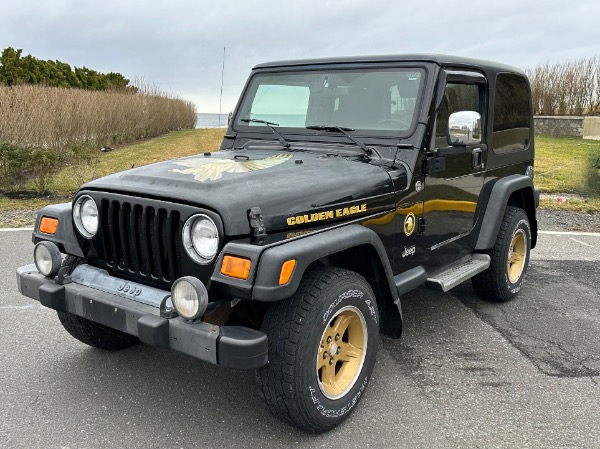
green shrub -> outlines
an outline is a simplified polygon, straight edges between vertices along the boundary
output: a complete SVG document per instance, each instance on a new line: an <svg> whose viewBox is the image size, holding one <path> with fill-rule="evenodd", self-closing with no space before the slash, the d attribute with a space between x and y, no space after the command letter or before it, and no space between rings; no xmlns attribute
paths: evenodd
<svg viewBox="0 0 600 449"><path fill-rule="evenodd" d="M13 191L21 190L27 181L32 180L35 190L39 193L43 193L47 191L48 184L60 162L61 159L57 153L51 150L40 148L25 148L17 145L5 143L0 143L0 187L2 190Z"/></svg>

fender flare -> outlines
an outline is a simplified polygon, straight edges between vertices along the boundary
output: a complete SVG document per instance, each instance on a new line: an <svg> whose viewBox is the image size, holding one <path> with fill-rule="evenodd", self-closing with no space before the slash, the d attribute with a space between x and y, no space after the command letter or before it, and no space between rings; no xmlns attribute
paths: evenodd
<svg viewBox="0 0 600 449"><path fill-rule="evenodd" d="M56 244L61 252L83 258L84 255L76 236L73 226L72 211L72 203L59 203L61 204L50 205L43 208L38 212L36 222L32 236L32 241L36 243L43 240L52 242ZM58 219L58 226L55 234L53 235L42 233L39 230L41 219L46 216Z"/></svg>
<svg viewBox="0 0 600 449"><path fill-rule="evenodd" d="M290 296L296 292L306 270L310 264L324 257L355 247L363 245L370 245L376 252L382 264L392 299L397 302L398 296L391 267L382 242L375 232L361 225L353 224L312 235L266 249L261 255L252 292L252 299L257 301L270 302L282 300ZM279 277L282 264L288 259L296 259L296 266L289 282L283 286L279 286Z"/></svg>
<svg viewBox="0 0 600 449"><path fill-rule="evenodd" d="M484 196L482 204L485 211L483 218L480 222L479 230L475 246L475 250L487 250L494 246L505 212L507 205L512 194L517 191L524 190L525 194L531 197L532 211L526 211L530 217L532 232L532 242L535 242L537 238L537 222L535 219L535 207L537 206L539 194L533 185L533 179L526 175L521 175L515 174L497 180L493 185L486 204Z"/></svg>

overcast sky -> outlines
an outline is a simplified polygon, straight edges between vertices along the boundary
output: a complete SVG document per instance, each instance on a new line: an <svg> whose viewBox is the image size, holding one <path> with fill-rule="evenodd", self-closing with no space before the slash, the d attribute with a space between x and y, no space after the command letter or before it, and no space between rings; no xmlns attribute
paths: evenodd
<svg viewBox="0 0 600 449"><path fill-rule="evenodd" d="M222 111L225 113L233 109L250 70L257 63L273 60L350 55L405 53L409 52L444 53L495 60L525 68L549 61L553 62L600 55L600 2L596 0L552 0L538 1L516 0L465 1L453 0L358 0L230 1L178 0L168 1L106 0L95 2L76 0L20 0L4 6L0 14L0 47L22 48L24 53L43 59L57 59L75 66L85 66L103 72L120 72L130 79L142 78L195 103L199 112L218 112L223 48L226 47L225 69Z"/></svg>

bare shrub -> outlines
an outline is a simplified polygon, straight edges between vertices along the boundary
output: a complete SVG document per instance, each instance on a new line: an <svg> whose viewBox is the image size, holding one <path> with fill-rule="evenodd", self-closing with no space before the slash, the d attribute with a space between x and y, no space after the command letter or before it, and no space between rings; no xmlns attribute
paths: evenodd
<svg viewBox="0 0 600 449"><path fill-rule="evenodd" d="M96 149L91 149L83 147L79 147L74 149L68 163L70 176L79 186L100 176L99 164L100 154Z"/></svg>
<svg viewBox="0 0 600 449"><path fill-rule="evenodd" d="M598 56L554 64L547 63L525 70L531 82L533 107L535 115L573 115L600 114L600 60Z"/></svg>
<svg viewBox="0 0 600 449"><path fill-rule="evenodd" d="M138 93L124 90L108 91L97 91L28 85L11 86L0 86L0 144L5 145L0 152L0 186L13 188L23 183L23 178L33 176L37 191L45 191L55 169L62 165L71 164L85 176L93 167L94 155L102 146L126 143L142 138L153 137L170 131L193 128L196 122L195 105L170 94L166 94L155 88L151 90L138 89Z"/></svg>

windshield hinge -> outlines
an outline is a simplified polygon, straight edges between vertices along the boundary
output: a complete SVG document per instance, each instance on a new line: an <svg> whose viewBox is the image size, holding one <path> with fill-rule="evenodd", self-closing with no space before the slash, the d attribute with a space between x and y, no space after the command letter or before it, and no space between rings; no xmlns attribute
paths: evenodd
<svg viewBox="0 0 600 449"><path fill-rule="evenodd" d="M253 232L251 240L253 244L263 245L266 235L266 229L264 225L262 213L260 207L253 207L249 210L248 214L250 226Z"/></svg>

